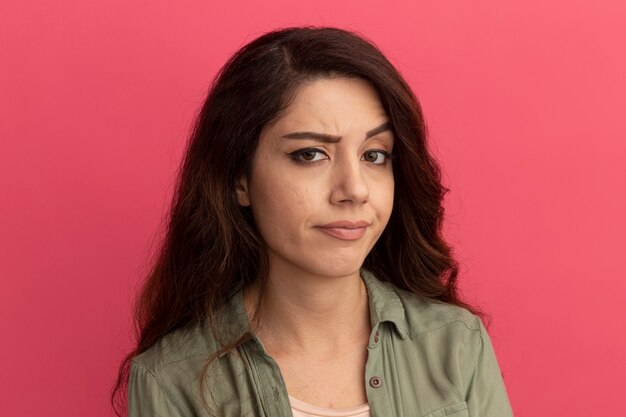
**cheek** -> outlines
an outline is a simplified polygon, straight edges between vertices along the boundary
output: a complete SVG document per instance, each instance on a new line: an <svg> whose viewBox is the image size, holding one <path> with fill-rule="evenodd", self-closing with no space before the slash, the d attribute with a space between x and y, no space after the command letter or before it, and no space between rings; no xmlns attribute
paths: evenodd
<svg viewBox="0 0 626 417"><path fill-rule="evenodd" d="M377 189L375 200L376 200L376 207L379 214L381 218L383 217L388 218L390 215L393 207L394 197L394 183L393 176L389 177L379 182L376 189Z"/></svg>
<svg viewBox="0 0 626 417"><path fill-rule="evenodd" d="M310 214L314 211L315 203L311 197L316 195L316 191L301 181L286 176L285 172L267 172L257 174L257 181L250 190L251 204L257 226L266 240L271 240L279 235L288 238L289 233L306 226Z"/></svg>
<svg viewBox="0 0 626 417"><path fill-rule="evenodd" d="M395 191L395 185L393 180L392 180L389 185L387 189L387 194L386 198L388 206L390 212L393 206Z"/></svg>

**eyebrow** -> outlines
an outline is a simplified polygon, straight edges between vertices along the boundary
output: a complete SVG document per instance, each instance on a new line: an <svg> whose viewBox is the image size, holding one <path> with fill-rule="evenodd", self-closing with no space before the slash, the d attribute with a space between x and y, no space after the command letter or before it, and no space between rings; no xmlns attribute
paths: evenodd
<svg viewBox="0 0 626 417"><path fill-rule="evenodd" d="M332 143L336 143L340 141L342 137L339 136L307 131L308 132L295 132L286 134L281 137L291 139L311 139L323 142ZM391 130L391 122L387 121L375 128L367 132L366 131L365 140L385 131Z"/></svg>

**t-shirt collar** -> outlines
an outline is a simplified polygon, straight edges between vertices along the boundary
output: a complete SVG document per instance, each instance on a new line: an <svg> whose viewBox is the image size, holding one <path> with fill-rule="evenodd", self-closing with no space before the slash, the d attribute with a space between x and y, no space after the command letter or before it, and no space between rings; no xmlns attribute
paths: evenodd
<svg viewBox="0 0 626 417"><path fill-rule="evenodd" d="M386 322L392 322L402 339L405 339L408 334L408 328L406 320L404 307L395 287L390 283L379 280L374 274L365 268L361 268L360 272L368 291L370 316L371 321L374 326L379 323Z"/></svg>

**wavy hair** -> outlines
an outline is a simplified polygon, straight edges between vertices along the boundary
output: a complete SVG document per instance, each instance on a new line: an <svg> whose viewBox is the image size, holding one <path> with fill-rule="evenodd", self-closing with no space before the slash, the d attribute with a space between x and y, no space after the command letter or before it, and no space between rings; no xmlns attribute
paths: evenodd
<svg viewBox="0 0 626 417"><path fill-rule="evenodd" d="M262 289L267 281L268 267L267 255L249 210L239 205L234 191L237 177L250 174L252 160L262 129L277 121L292 101L300 86L314 80L337 77L357 77L370 83L377 91L391 122L396 156L393 165L395 187L394 204L388 225L362 265L381 279L419 296L463 307L481 316L479 311L461 300L457 288L458 267L442 234L443 209L442 200L448 189L442 185L440 168L428 149L426 128L419 101L401 75L375 45L360 34L338 28L306 26L286 28L267 33L246 44L229 59L216 76L196 120L179 172L163 241L136 302L135 310L136 346L123 360L111 396L112 405L119 416L126 412L126 395L131 358L147 350L168 333L200 323L214 325L217 311L232 294L259 278ZM207 364L219 354L236 347L250 338L249 334L225 346L208 360Z"/></svg>

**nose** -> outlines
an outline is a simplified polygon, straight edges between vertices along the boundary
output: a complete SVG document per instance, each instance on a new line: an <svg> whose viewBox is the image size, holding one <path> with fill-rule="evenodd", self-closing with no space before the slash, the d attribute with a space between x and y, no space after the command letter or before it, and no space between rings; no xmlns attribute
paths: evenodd
<svg viewBox="0 0 626 417"><path fill-rule="evenodd" d="M331 189L330 200L332 204L340 205L352 203L353 204L362 204L368 201L369 195L369 189L367 181L363 171L362 161L358 160L344 160L335 163L332 179L333 184Z"/></svg>

